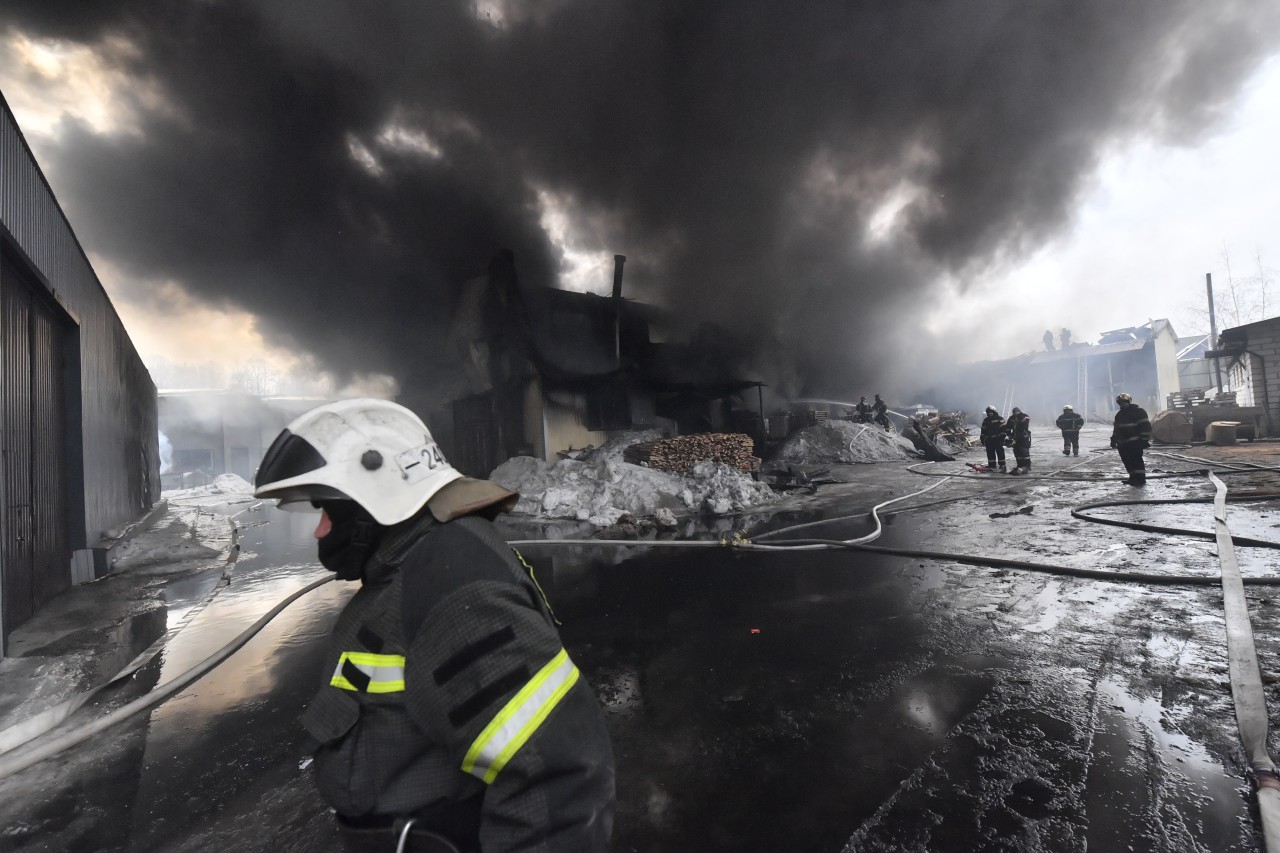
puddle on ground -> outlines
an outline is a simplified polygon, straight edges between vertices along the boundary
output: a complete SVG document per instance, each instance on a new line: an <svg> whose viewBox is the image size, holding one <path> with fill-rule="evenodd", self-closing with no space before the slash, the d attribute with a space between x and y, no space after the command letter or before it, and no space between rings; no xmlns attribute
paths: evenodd
<svg viewBox="0 0 1280 853"><path fill-rule="evenodd" d="M1064 613L1064 606L1060 598L1061 582L1053 579L1045 587L1034 599L1033 609L1042 611L1039 620L1026 626L1025 630L1034 633L1044 633L1056 628Z"/></svg>
<svg viewBox="0 0 1280 853"><path fill-rule="evenodd" d="M1216 852L1250 848L1251 836L1246 830L1248 789L1242 780L1231 775L1195 741L1168 726L1159 699L1135 697L1116 681L1104 680L1098 684L1098 706L1088 783L1088 849L1113 850L1138 849Z"/></svg>

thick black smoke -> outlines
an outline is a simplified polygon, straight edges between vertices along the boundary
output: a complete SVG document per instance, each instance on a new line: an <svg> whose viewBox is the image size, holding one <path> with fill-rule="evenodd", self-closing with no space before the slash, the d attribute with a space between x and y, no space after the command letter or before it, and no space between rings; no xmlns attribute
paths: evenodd
<svg viewBox="0 0 1280 853"><path fill-rule="evenodd" d="M0 24L34 36L134 46L108 54L134 76L155 81L165 94L164 106L136 104L141 125L128 134L103 137L82 126L64 128L56 149L60 194L81 217L75 224L84 242L142 280L175 279L204 298L254 311L274 338L314 353L336 370L386 371L412 389L430 383L456 294L500 247L512 248L525 282L554 283L560 260L540 221L538 192L547 189L569 206L597 249L628 254L626 291L732 327L761 347L749 371L775 382L795 377L795 391L840 393L914 357L902 335L944 274L974 275L994 261L1029 251L1062 226L1107 145L1145 133L1182 143L1203 134L1280 40L1280 5L1272 0L1136 0L819 2L507 0L487 9L468 0L278 3L271 0L140 0L93 3L5 0ZM867 240L868 223L894 191L905 205L888 239ZM385 139L389 124L422 132L429 145Z"/></svg>

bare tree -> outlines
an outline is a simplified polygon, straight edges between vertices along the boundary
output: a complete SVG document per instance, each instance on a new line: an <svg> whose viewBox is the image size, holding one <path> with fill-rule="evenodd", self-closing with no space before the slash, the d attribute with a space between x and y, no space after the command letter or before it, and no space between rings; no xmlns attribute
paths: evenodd
<svg viewBox="0 0 1280 853"><path fill-rule="evenodd" d="M1242 325L1269 318L1268 312L1274 304L1270 292L1276 273L1264 263L1260 249L1255 249L1256 274L1240 277L1235 276L1228 247L1224 242L1221 255L1223 269L1214 275L1214 306L1219 329ZM1209 330L1209 312L1204 303L1203 290L1197 285L1199 298L1184 307L1179 323L1190 329Z"/></svg>
<svg viewBox="0 0 1280 853"><path fill-rule="evenodd" d="M260 364L247 363L234 372L231 377L231 387L258 396L267 396L275 394L280 384L281 378L279 374Z"/></svg>
<svg viewBox="0 0 1280 853"><path fill-rule="evenodd" d="M211 362L189 363L177 363L162 357L147 359L148 370L157 388L174 389L219 389L225 387L226 379L225 369L221 365Z"/></svg>
<svg viewBox="0 0 1280 853"><path fill-rule="evenodd" d="M1267 314L1271 281L1274 271L1264 265L1260 249L1255 247L1255 260L1257 272L1255 278L1256 286L1259 298L1260 314L1262 318L1267 318Z"/></svg>

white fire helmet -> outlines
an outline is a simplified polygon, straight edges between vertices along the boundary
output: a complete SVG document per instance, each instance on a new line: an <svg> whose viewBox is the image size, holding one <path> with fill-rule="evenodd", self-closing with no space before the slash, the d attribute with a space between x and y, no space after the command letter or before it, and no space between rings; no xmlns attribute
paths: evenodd
<svg viewBox="0 0 1280 853"><path fill-rule="evenodd" d="M1063 407L1064 412L1065 411L1073 411L1073 407L1069 404L1065 404Z"/></svg>
<svg viewBox="0 0 1280 853"><path fill-rule="evenodd" d="M359 504L381 525L390 526L414 516L441 487L464 476L447 462L424 423L409 409L388 401L362 398L333 402L313 409L293 420L268 449L255 477L255 498L277 499L282 509L307 510L311 501L349 499Z"/></svg>
<svg viewBox="0 0 1280 853"><path fill-rule="evenodd" d="M1116 403L1122 405L1132 403L1132 397L1127 393L1120 393L1116 398Z"/></svg>

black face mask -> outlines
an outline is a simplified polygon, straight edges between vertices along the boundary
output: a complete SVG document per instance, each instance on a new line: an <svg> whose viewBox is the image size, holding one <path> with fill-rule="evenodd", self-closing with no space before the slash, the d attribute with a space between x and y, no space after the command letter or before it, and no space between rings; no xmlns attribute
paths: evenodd
<svg viewBox="0 0 1280 853"><path fill-rule="evenodd" d="M366 562L376 549L383 529L358 503L347 500L321 502L317 505L327 513L333 529L318 542L318 555L320 563L343 580L360 580Z"/></svg>

